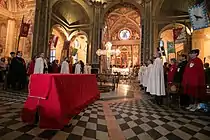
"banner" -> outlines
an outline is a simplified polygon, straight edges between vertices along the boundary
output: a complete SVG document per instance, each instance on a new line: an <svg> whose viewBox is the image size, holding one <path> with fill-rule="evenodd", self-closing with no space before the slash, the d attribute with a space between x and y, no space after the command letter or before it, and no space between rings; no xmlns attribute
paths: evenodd
<svg viewBox="0 0 210 140"><path fill-rule="evenodd" d="M173 36L175 44L184 43L186 40L186 32L184 27L179 28L173 29Z"/></svg>
<svg viewBox="0 0 210 140"><path fill-rule="evenodd" d="M63 48L64 50L68 50L70 46L70 41L64 41L64 45Z"/></svg>
<svg viewBox="0 0 210 140"><path fill-rule="evenodd" d="M205 1L199 4L197 4L193 6L188 9L189 14L191 23L193 28L193 30L199 30L197 29L207 28L209 24L209 20L206 3Z"/></svg>
<svg viewBox="0 0 210 140"><path fill-rule="evenodd" d="M52 48L56 48L58 40L58 36L56 36L52 34L50 36L49 43L49 47Z"/></svg>
<svg viewBox="0 0 210 140"><path fill-rule="evenodd" d="M74 48L72 50L72 56L76 56L77 52L78 52L78 49Z"/></svg>
<svg viewBox="0 0 210 140"><path fill-rule="evenodd" d="M24 23L24 16L22 19L20 30L20 36L18 37L27 37L29 32L30 27L30 23Z"/></svg>
<svg viewBox="0 0 210 140"><path fill-rule="evenodd" d="M168 40L167 45L167 51L168 55L170 53L175 53L175 46L174 42L169 42Z"/></svg>

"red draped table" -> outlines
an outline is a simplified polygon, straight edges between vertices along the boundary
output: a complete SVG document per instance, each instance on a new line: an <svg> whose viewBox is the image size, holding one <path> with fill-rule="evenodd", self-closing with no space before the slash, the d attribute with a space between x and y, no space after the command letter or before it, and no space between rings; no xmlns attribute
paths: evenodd
<svg viewBox="0 0 210 140"><path fill-rule="evenodd" d="M37 74L31 76L30 80L29 89L29 94L24 106L22 113L22 121L31 124L35 123L35 117L38 111L39 121L39 128L59 129L63 128L70 121L71 117L77 114L89 104L93 102L99 98L100 94L98 90L96 76L94 75L76 75L46 74Z"/></svg>

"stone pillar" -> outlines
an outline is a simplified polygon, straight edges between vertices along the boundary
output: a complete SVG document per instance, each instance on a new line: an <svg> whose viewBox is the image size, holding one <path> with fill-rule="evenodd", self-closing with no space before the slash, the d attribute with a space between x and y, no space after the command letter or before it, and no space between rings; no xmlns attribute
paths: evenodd
<svg viewBox="0 0 210 140"><path fill-rule="evenodd" d="M16 25L15 27L16 21L14 19L10 19L8 20L7 29L6 43L5 52L5 56L10 56L10 52L15 51L15 46L17 45L17 41L16 43L17 39L15 37Z"/></svg>
<svg viewBox="0 0 210 140"><path fill-rule="evenodd" d="M32 51L32 55L35 55L41 52L45 53L46 56L49 56L49 50L48 43L50 31L50 26L51 16L50 18L51 13L50 4L50 0L36 0L35 20L34 26L33 43Z"/></svg>
<svg viewBox="0 0 210 140"><path fill-rule="evenodd" d="M92 67L95 68L99 68L100 66L99 61L99 57L96 53L96 52L100 47L101 49L101 36L102 34L101 29L101 25L100 20L101 22L101 16L100 16L102 12L103 8L103 3L99 2L93 2L93 11L94 15L93 15L94 17L93 22L94 20L93 24L91 45L91 49Z"/></svg>
<svg viewBox="0 0 210 140"><path fill-rule="evenodd" d="M148 11L149 23L149 59L153 58L153 53L154 55L153 51L153 47L154 49L153 44L154 40L153 35L154 34L153 31L153 24L152 9L152 0L150 0L148 3L148 9L149 13Z"/></svg>

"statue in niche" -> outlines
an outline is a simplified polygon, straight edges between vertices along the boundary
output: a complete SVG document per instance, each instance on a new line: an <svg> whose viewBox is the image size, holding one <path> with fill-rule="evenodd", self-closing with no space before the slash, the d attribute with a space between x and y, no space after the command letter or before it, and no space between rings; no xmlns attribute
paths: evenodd
<svg viewBox="0 0 210 140"><path fill-rule="evenodd" d="M9 0L0 0L0 7L2 7L6 9L9 7L7 5L8 1Z"/></svg>

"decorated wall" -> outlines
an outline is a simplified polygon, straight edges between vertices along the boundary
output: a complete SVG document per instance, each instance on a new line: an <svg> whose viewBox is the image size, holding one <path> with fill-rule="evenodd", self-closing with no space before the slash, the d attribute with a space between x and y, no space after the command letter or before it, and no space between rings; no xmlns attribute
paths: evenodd
<svg viewBox="0 0 210 140"><path fill-rule="evenodd" d="M19 44L18 50L22 51L23 52L23 56L28 62L31 58L32 43L33 35L33 25L34 21L35 1L33 0L15 0L11 1L7 0L0 0L0 57L8 57L10 52L12 51L16 51L17 50L18 42L18 37L20 32L20 28L23 16L24 16L24 22L30 23L30 28L28 36L25 38L21 38Z"/></svg>
<svg viewBox="0 0 210 140"><path fill-rule="evenodd" d="M103 32L104 33L103 40L103 49L105 49L105 44L110 41L113 44L112 49L116 50L117 48L121 51L120 55L116 56L117 55L113 55L111 61L111 65L113 65L117 67L125 67L137 65L139 64L140 44L141 44L140 40L141 32L140 14L139 14L138 10L131 6L127 6L127 7L119 5L110 10L108 14L106 19L105 24L106 25ZM103 64L106 60L106 56L102 56L102 62Z"/></svg>

